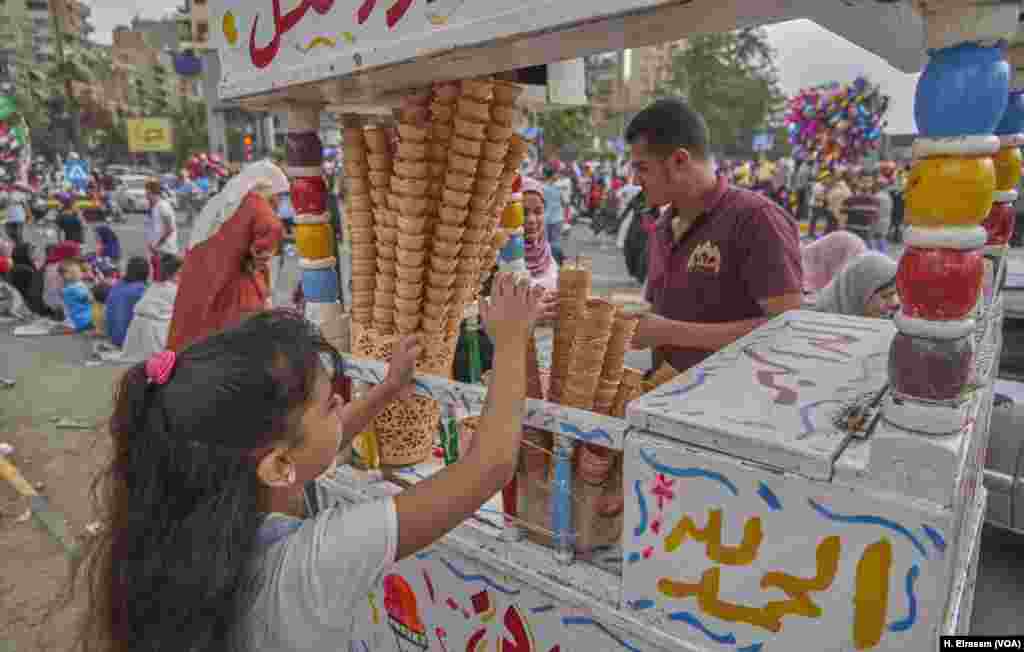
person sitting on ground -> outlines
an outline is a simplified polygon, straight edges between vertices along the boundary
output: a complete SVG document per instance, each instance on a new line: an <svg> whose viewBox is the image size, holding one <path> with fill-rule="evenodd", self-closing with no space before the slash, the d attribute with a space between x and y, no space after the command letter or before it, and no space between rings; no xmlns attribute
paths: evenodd
<svg viewBox="0 0 1024 652"><path fill-rule="evenodd" d="M390 401L411 393L415 361L422 350L414 336L400 340L384 381L365 398L347 405L332 389L332 378L342 366L341 358L308 321L288 310L268 311L175 352L166 351L130 369L121 381L110 425L114 448L102 513L110 515L99 535L89 541L81 576L91 584L90 616L82 619L81 638L103 649L120 649L138 640L179 650L222 649L320 652L349 648L366 597L392 565L429 546L472 515L513 477L518 462L525 402L527 336L544 306L543 291L502 274L489 301L482 303L482 315L497 343L496 365L476 437L458 463L443 468L429 480L398 494L350 506L332 473L338 454Z"/></svg>
<svg viewBox="0 0 1024 652"><path fill-rule="evenodd" d="M128 329L133 317L135 307L145 293L150 271L150 262L145 258L137 256L132 258L127 262L126 272L123 280L112 287L106 300L105 319L107 334L114 345L118 347L123 346Z"/></svg>
<svg viewBox="0 0 1024 652"><path fill-rule="evenodd" d="M59 268L63 281L62 296L66 318L65 325L76 332L85 332L93 329L94 325L92 313L93 298L88 288L83 281L85 262L78 258L71 258L61 262Z"/></svg>
<svg viewBox="0 0 1024 652"><path fill-rule="evenodd" d="M122 348L122 361L140 362L165 349L178 288L178 275L182 262L180 258L172 254L162 254L160 262L160 267L165 279L150 285L134 308L134 315L128 327Z"/></svg>
<svg viewBox="0 0 1024 652"><path fill-rule="evenodd" d="M289 189L287 176L270 161L261 161L248 166L219 194L209 201L197 219L191 235L191 241L180 276L179 287L168 339L168 348L179 351L196 340L237 324L246 316L266 309L270 292L269 265L283 238L283 224L274 212L278 196Z"/></svg>
<svg viewBox="0 0 1024 652"><path fill-rule="evenodd" d="M43 301L43 275L36 267L34 257L34 246L27 242L22 242L15 247L12 254L12 260L13 266L9 276L11 283L21 294L24 299L29 310L38 315L45 315L48 309Z"/></svg>
<svg viewBox="0 0 1024 652"><path fill-rule="evenodd" d="M106 261L118 268L121 262L122 254L120 240L111 226L105 223L101 223L96 226L95 231L97 245L96 254L100 260Z"/></svg>
<svg viewBox="0 0 1024 652"><path fill-rule="evenodd" d="M804 291L810 293L817 292L829 284L837 273L851 260L868 250L865 242L856 234L839 230L801 247L804 277Z"/></svg>
<svg viewBox="0 0 1024 652"><path fill-rule="evenodd" d="M830 283L818 294L814 307L818 311L844 315L874 318L889 318L900 308L900 301L896 286L897 263L887 255L869 251L849 261Z"/></svg>
<svg viewBox="0 0 1024 652"><path fill-rule="evenodd" d="M91 291L93 297L92 312L95 334L98 338L108 336L106 322L106 303L109 297L111 290L111 286L105 283L101 283L94 285Z"/></svg>
<svg viewBox="0 0 1024 652"><path fill-rule="evenodd" d="M64 282L59 267L64 261L80 258L81 252L81 244L74 241L65 241L58 244L47 247L46 258L42 271L43 281L43 299L48 311L48 315L59 321L64 321L65 317L63 296Z"/></svg>
<svg viewBox="0 0 1024 652"><path fill-rule="evenodd" d="M56 220L56 224L61 234L64 241L72 241L83 245L85 241L85 232L83 220L79 211L74 205L74 200L68 195L64 195L60 201L60 208Z"/></svg>

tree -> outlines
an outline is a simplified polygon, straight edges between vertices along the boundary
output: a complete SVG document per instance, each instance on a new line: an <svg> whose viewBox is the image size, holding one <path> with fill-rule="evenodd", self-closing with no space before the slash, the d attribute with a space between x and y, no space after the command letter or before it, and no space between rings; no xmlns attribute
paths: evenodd
<svg viewBox="0 0 1024 652"><path fill-rule="evenodd" d="M549 110L538 115L537 125L542 131L545 146L560 152L566 148L573 148L578 149L589 145L591 132L590 110L588 106Z"/></svg>
<svg viewBox="0 0 1024 652"><path fill-rule="evenodd" d="M721 155L743 155L750 154L753 134L758 131L775 129L785 98L779 87L773 52L762 29L747 28L731 32L693 36L673 57L671 78L657 88L657 96L683 96L694 109L702 114L708 125L713 149Z"/></svg>
<svg viewBox="0 0 1024 652"><path fill-rule="evenodd" d="M175 155L180 168L193 154L207 151L209 147L207 124L207 115L205 103L182 97L180 107L171 116L174 133Z"/></svg>

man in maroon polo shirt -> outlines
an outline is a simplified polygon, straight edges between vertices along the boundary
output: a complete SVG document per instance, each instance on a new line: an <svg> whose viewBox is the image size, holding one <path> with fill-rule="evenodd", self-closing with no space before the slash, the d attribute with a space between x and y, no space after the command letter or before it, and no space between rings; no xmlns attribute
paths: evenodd
<svg viewBox="0 0 1024 652"><path fill-rule="evenodd" d="M632 345L638 349L654 348L656 368L665 360L682 372L780 313L802 307L802 273L798 226L784 210L769 199L748 190L730 186L723 176L718 175L709 151L709 134L703 118L680 99L663 99L647 107L632 120L624 136L631 147L632 162L650 205L665 207L649 242L649 269L646 298L654 310L642 318Z"/></svg>

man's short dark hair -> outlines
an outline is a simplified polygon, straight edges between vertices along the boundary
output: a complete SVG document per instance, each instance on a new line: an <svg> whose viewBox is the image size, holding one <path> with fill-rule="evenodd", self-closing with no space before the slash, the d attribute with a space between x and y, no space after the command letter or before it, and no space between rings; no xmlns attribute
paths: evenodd
<svg viewBox="0 0 1024 652"><path fill-rule="evenodd" d="M174 277L180 269L183 262L181 258L173 254L167 253L163 253L160 257L160 263L161 281L166 281Z"/></svg>
<svg viewBox="0 0 1024 652"><path fill-rule="evenodd" d="M707 126L702 116L681 99L675 98L665 98L657 101L645 108L630 121L625 133L625 140L632 145L641 139L654 150L667 156L677 149L686 149L695 157L702 159L707 157L710 139Z"/></svg>
<svg viewBox="0 0 1024 652"><path fill-rule="evenodd" d="M150 264L146 258L139 256L134 256L127 262L124 280L127 282L145 282L149 280Z"/></svg>

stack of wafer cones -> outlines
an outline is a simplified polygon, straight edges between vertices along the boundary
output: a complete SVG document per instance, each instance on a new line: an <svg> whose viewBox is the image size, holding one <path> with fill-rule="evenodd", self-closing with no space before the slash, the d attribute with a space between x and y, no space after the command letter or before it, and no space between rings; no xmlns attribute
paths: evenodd
<svg viewBox="0 0 1024 652"><path fill-rule="evenodd" d="M638 317L621 312L616 315L613 323L611 336L607 348L594 401L594 411L601 414L611 415L623 376L625 355L637 327L639 321Z"/></svg>
<svg viewBox="0 0 1024 652"><path fill-rule="evenodd" d="M350 244L352 259L352 298L351 315L354 323L369 325L372 321L374 294L376 287L376 261L375 238L373 230L373 211L366 203L371 200L372 187L369 180L368 149L364 129L352 126L344 131L345 161L345 232Z"/></svg>
<svg viewBox="0 0 1024 652"><path fill-rule="evenodd" d="M638 398L644 394L643 384L644 380L644 373L636 369L625 367L623 372L617 393L611 411L611 416L620 418L624 418L626 407L629 402Z"/></svg>
<svg viewBox="0 0 1024 652"><path fill-rule="evenodd" d="M586 302L582 319L575 327L571 359L560 399L562 404L581 409L592 410L593 408L609 343L618 306L604 299L590 298Z"/></svg>
<svg viewBox="0 0 1024 652"><path fill-rule="evenodd" d="M667 362L663 362L657 369L643 384L643 389L644 393L648 393L669 382L678 376L680 372Z"/></svg>
<svg viewBox="0 0 1024 652"><path fill-rule="evenodd" d="M568 261L559 271L558 289L559 299L559 313L556 327L548 393L549 401L560 402L562 398L562 392L568 376L569 368L573 355L573 346L576 326L583 316L585 305L591 291L591 273L589 261L581 258L574 261Z"/></svg>
<svg viewBox="0 0 1024 652"><path fill-rule="evenodd" d="M528 339L527 358L526 362L527 378L527 397L535 399L543 400L545 396L541 379L539 362L535 339L532 333Z"/></svg>

